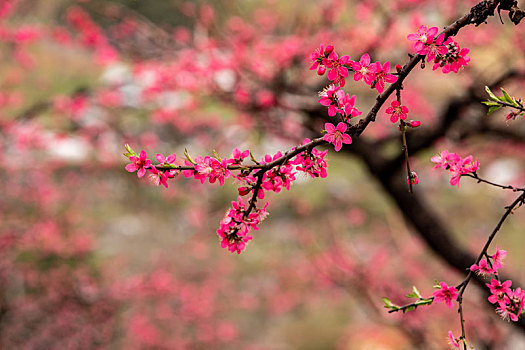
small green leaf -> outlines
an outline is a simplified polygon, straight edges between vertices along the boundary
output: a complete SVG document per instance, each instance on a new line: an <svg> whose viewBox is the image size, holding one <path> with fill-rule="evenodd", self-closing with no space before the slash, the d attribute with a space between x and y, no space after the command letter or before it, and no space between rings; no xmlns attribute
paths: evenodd
<svg viewBox="0 0 525 350"><path fill-rule="evenodd" d="M125 144L124 146L127 152L123 154L127 157L135 156L138 157L138 156L133 150L130 146L129 144Z"/></svg>
<svg viewBox="0 0 525 350"><path fill-rule="evenodd" d="M383 297L382 300L384 303L386 307L391 307L393 305L390 299L389 299L385 297Z"/></svg>
<svg viewBox="0 0 525 350"><path fill-rule="evenodd" d="M187 160L191 163L195 165L196 165L196 163L191 157L189 154L187 149L185 148L184 154Z"/></svg>
<svg viewBox="0 0 525 350"><path fill-rule="evenodd" d="M215 157L219 162L222 161L222 158L217 154L216 150L213 150L213 153Z"/></svg>
<svg viewBox="0 0 525 350"><path fill-rule="evenodd" d="M501 106L491 106L488 110L487 115L488 115L500 109L503 106L499 105Z"/></svg>
<svg viewBox="0 0 525 350"><path fill-rule="evenodd" d="M490 101L482 101L482 103L488 106L501 106L501 103L500 102Z"/></svg>
<svg viewBox="0 0 525 350"><path fill-rule="evenodd" d="M408 312L415 310L417 307L418 306L410 306L406 308L406 310L405 308L403 312L405 313Z"/></svg>
<svg viewBox="0 0 525 350"><path fill-rule="evenodd" d="M382 299L383 303L385 304L384 307L387 308L395 310L399 310L399 307L391 302L391 300L385 297L383 298Z"/></svg>
<svg viewBox="0 0 525 350"><path fill-rule="evenodd" d="M492 100L493 99L495 101L499 101L499 98L493 94L489 87L487 86L485 86L485 89L487 93L488 93Z"/></svg>
<svg viewBox="0 0 525 350"><path fill-rule="evenodd" d="M254 163L259 164L257 160L255 158L251 152L250 150L250 155L251 159Z"/></svg>
<svg viewBox="0 0 525 350"><path fill-rule="evenodd" d="M505 101L512 105L516 107L518 107L518 105L516 101L502 88L501 89L502 91L504 95L503 94L504 101Z"/></svg>
<svg viewBox="0 0 525 350"><path fill-rule="evenodd" d="M419 298L421 299L423 298L420 292L415 285L414 287L413 285L413 289L412 289L414 294Z"/></svg>

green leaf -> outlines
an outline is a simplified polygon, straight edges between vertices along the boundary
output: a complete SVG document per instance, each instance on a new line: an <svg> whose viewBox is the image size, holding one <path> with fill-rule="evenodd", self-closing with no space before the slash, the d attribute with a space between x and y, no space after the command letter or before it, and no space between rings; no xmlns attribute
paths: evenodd
<svg viewBox="0 0 525 350"><path fill-rule="evenodd" d="M196 163L191 157L189 154L187 149L185 148L184 154L187 160L191 163L195 165L196 165Z"/></svg>
<svg viewBox="0 0 525 350"><path fill-rule="evenodd" d="M125 144L124 147L125 148L127 152L123 154L127 157L135 156L138 157L138 156L130 146L129 144Z"/></svg>
<svg viewBox="0 0 525 350"><path fill-rule="evenodd" d="M487 115L488 115L500 109L501 108L503 107L500 105L498 106L491 106L488 110Z"/></svg>
<svg viewBox="0 0 525 350"><path fill-rule="evenodd" d="M405 313L408 312L415 310L417 307L418 306L410 306L406 308L406 310L405 308L403 312Z"/></svg>
<svg viewBox="0 0 525 350"><path fill-rule="evenodd" d="M386 308L392 309L395 310L399 310L399 307L391 302L389 298L383 297L382 300L385 305L383 306Z"/></svg>
<svg viewBox="0 0 525 350"><path fill-rule="evenodd" d="M412 291L413 289L413 294L415 294L418 298L422 299L423 298L420 292L415 285L414 287L413 285Z"/></svg>
<svg viewBox="0 0 525 350"><path fill-rule="evenodd" d="M213 153L215 157L219 162L222 161L222 158L217 154L216 150L213 150Z"/></svg>
<svg viewBox="0 0 525 350"><path fill-rule="evenodd" d="M258 162L253 155L250 149L250 155L251 159L255 164L259 164Z"/></svg>
<svg viewBox="0 0 525 350"><path fill-rule="evenodd" d="M504 101L505 101L512 105L516 107L518 107L518 105L516 101L502 88L501 89L502 91L504 95L503 94Z"/></svg>
<svg viewBox="0 0 525 350"><path fill-rule="evenodd" d="M384 301L385 307L389 307L393 306L393 305L390 299L389 299L385 297L382 298L383 303Z"/></svg>
<svg viewBox="0 0 525 350"><path fill-rule="evenodd" d="M501 106L501 103L500 102L490 101L482 101L482 103L488 106Z"/></svg>
<svg viewBox="0 0 525 350"><path fill-rule="evenodd" d="M485 86L485 90L494 101L499 101L499 98L493 94L489 87L487 86Z"/></svg>

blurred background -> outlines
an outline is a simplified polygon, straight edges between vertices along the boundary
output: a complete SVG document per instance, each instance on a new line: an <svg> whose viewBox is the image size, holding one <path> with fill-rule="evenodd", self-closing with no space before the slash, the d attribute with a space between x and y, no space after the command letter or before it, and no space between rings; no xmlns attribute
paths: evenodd
<svg viewBox="0 0 525 350"><path fill-rule="evenodd" d="M476 1L375 0L371 1L173 0L6 0L0 1L0 345L2 349L444 349L448 330L461 335L457 313L440 303L405 314L387 314L381 296L403 305L414 284L428 297L436 280L456 284L465 278L434 250L429 249L396 200L386 192L361 155L349 147L336 154L330 147L326 180L300 176L289 191L268 195L270 215L240 256L222 249L215 230L237 194L235 183L205 184L179 176L165 189L125 171L124 143L150 155L175 153L181 165L185 148L192 156L218 154L228 157L234 148L249 149L256 158L290 148L320 133L328 113L316 100L328 81L309 70L311 53L322 44L334 44L338 53L357 61L365 51L375 60L404 65L413 46L405 37L423 25L444 27L465 13ZM425 209L445 223L455 243L476 255L514 195L462 178L459 188L450 186L447 172L434 170L429 158L445 149L466 156L472 153L481 163L480 175L496 182L519 186L524 184L524 119L506 121L504 111L486 116L484 85L503 86L514 97L524 96L523 74L525 45L524 32L505 19L489 18L489 24L466 28L455 38L461 46L471 48L469 66L458 74L417 68L404 83L403 98L410 111L409 118L423 121L420 128L409 131L414 137L434 135L414 149L411 165L421 180L414 190L426 203ZM472 285L465 301L467 335L476 349L517 349L525 346L523 330L501 321L480 290ZM503 270L514 277L514 286L525 280L523 245L524 216L518 211L504 226L496 241L508 253ZM400 150L400 132L383 111L362 136L380 157L394 157ZM345 90L357 95L356 106L366 114L378 94L349 78ZM407 174L391 172L405 186Z"/></svg>

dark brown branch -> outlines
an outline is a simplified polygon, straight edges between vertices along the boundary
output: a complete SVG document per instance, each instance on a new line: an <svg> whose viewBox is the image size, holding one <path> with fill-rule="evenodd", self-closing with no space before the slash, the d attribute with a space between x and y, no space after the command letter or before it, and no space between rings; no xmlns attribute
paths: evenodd
<svg viewBox="0 0 525 350"><path fill-rule="evenodd" d="M470 177L476 179L478 183L485 183L490 185L496 187L503 189L509 189L516 192L519 191L525 191L525 188L518 188L513 186L507 185L503 185L499 184L480 178L477 173L469 173L467 174L463 174L462 176L466 177Z"/></svg>

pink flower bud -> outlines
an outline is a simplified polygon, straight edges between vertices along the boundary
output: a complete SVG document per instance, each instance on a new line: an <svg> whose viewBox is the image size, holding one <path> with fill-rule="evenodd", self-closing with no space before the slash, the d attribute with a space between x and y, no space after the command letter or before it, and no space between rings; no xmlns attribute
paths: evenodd
<svg viewBox="0 0 525 350"><path fill-rule="evenodd" d="M411 127L415 128L420 126L421 124L421 122L416 120L413 120L407 123L410 127Z"/></svg>
<svg viewBox="0 0 525 350"><path fill-rule="evenodd" d="M240 196L242 196L246 195L250 192L250 188L246 187L239 187L238 190Z"/></svg>
<svg viewBox="0 0 525 350"><path fill-rule="evenodd" d="M333 52L334 48L334 46L332 45L327 45L325 49L325 55L328 55Z"/></svg>
<svg viewBox="0 0 525 350"><path fill-rule="evenodd" d="M322 65L320 65L317 70L317 74L321 76L325 74L324 73L326 72L326 67Z"/></svg>
<svg viewBox="0 0 525 350"><path fill-rule="evenodd" d="M419 182L418 176L416 172L412 171L409 178L407 177L408 184L409 183L416 184L420 183Z"/></svg>
<svg viewBox="0 0 525 350"><path fill-rule="evenodd" d="M398 63L395 67L398 73L402 70L402 66L399 64Z"/></svg>

